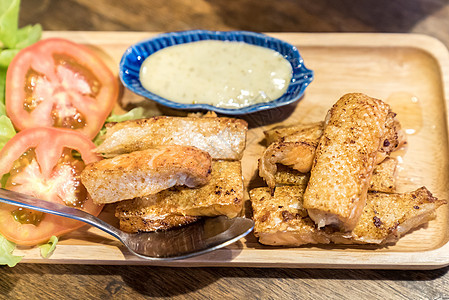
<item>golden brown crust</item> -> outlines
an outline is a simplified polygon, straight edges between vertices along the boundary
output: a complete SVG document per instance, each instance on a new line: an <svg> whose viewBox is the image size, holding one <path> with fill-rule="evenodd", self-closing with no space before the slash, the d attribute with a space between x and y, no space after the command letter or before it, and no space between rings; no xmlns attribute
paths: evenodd
<svg viewBox="0 0 449 300"><path fill-rule="evenodd" d="M166 230L190 224L199 220L200 217L177 215L171 215L160 218L156 218L148 219L137 217L124 217L119 219L120 223L120 229L126 232L134 233L139 232L148 232L160 230Z"/></svg>
<svg viewBox="0 0 449 300"><path fill-rule="evenodd" d="M433 219L436 217L436 209L440 206L446 203L446 201L439 200L432 195L424 186L412 192L400 194L369 193L368 200L360 219L350 236L351 240L361 243L384 243L397 241L403 234L416 227ZM337 233L335 239L337 239Z"/></svg>
<svg viewBox="0 0 449 300"><path fill-rule="evenodd" d="M278 167L276 164L280 164L289 166L302 173L307 173L311 169L316 152L316 148L322 135L324 122L318 122L316 123L302 124L286 127L280 127L265 131L266 139L268 146L259 161L259 174L267 183L270 188L274 188L275 184L276 171ZM402 146L406 141L405 136L401 129L400 123L395 119L396 113L390 112L387 117L385 125L386 129L386 133L382 138L381 146L377 156L376 163L381 163L389 154ZM378 191L385 191L383 188Z"/></svg>
<svg viewBox="0 0 449 300"><path fill-rule="evenodd" d="M238 216L241 212L243 207L243 183L241 169L241 165L239 161L213 161L212 166L212 176L209 182L203 186L194 189L182 187L177 187L162 191L156 194L120 202L116 208L116 215L120 220L125 219L130 219L139 225L143 222L137 222L136 219L141 219L147 222L154 220L157 222L163 221L167 223L165 220L177 216L210 216L225 215L231 218Z"/></svg>
<svg viewBox="0 0 449 300"><path fill-rule="evenodd" d="M272 189L275 187L275 174L277 170L277 163L288 166L302 173L306 173L309 172L314 158L317 145L314 141L301 141L299 142L274 142L265 150L262 156L259 160L259 175L266 181L268 186Z"/></svg>
<svg viewBox="0 0 449 300"><path fill-rule="evenodd" d="M347 232L354 228L366 202L366 196L373 170L381 144L382 139L386 132L386 120L391 108L380 100L369 97L363 94L347 94L338 100L330 110L323 134L316 152L316 156L312 167L310 180L304 196L304 207L308 209L309 216L321 227L330 224L334 224Z"/></svg>
<svg viewBox="0 0 449 300"><path fill-rule="evenodd" d="M112 124L108 126L104 141L96 150L97 153L102 153L106 158L120 154L143 150L156 147L163 145L177 145L194 146L209 153L213 159L221 159L236 160L241 159L246 145L246 134L248 127L246 121L238 119L221 117L175 117L162 116L145 119L126 121Z"/></svg>
<svg viewBox="0 0 449 300"><path fill-rule="evenodd" d="M379 164L375 166L371 180L370 186L369 187L369 191L374 191L387 193L391 193L395 192L396 188L396 170L398 162L395 158L387 158Z"/></svg>
<svg viewBox="0 0 449 300"><path fill-rule="evenodd" d="M290 141L307 140L315 140L318 145L319 138L321 137L324 124L324 122L317 122L315 123L303 124L299 124L291 126L278 127L268 130L264 132L266 140L267 145L280 141L286 142Z"/></svg>
<svg viewBox="0 0 449 300"><path fill-rule="evenodd" d="M370 184L369 191L377 192L392 193L396 190L396 178L395 176L397 164L397 160L393 158L387 158L382 162L374 167L373 173ZM299 185L306 186L310 177L310 173L302 173L289 167L279 164L277 166L277 170L274 176L274 179L277 186L288 185Z"/></svg>
<svg viewBox="0 0 449 300"><path fill-rule="evenodd" d="M403 146L406 142L406 138L405 134L402 129L400 122L396 118L396 113L390 111L387 117L385 126L386 130L385 134L381 141L381 147L379 150L380 154L386 157ZM382 160L378 160L379 163Z"/></svg>
<svg viewBox="0 0 449 300"><path fill-rule="evenodd" d="M447 202L436 198L424 187L409 193L400 194L368 193L367 203L359 220L353 231L344 233L335 231L331 228L318 229L315 224L307 215L307 211L303 206L303 200L304 186L285 186L277 187L272 197L269 188L259 188L251 190L250 194L255 224L254 232L262 244L282 246L298 246L306 244L325 244L330 243L357 244L383 244L396 241L407 232L435 218L437 208Z"/></svg>
<svg viewBox="0 0 449 300"><path fill-rule="evenodd" d="M277 164L288 166L302 173L306 173L310 171L317 147L322 134L323 122L296 125L295 126L276 128L264 132L267 140L268 146L259 160L259 175L266 181L268 186L273 190L275 186L275 176L278 167Z"/></svg>
<svg viewBox="0 0 449 300"><path fill-rule="evenodd" d="M255 222L254 233L258 238L260 243L267 245L290 246L297 246L305 244L326 244L330 242L324 231L317 230L314 222L308 217L307 210L302 206L305 187L301 186L286 186L276 188L273 197L269 188L257 188L250 191L250 195L253 212L253 218Z"/></svg>
<svg viewBox="0 0 449 300"><path fill-rule="evenodd" d="M289 167L280 164L278 165L277 166L277 170L274 177L275 177L275 181L276 185L280 186L287 185L295 185L306 186L309 180L310 174L311 173L302 173Z"/></svg>
<svg viewBox="0 0 449 300"><path fill-rule="evenodd" d="M195 187L206 184L210 180L211 166L211 158L209 154L194 147L172 145L124 154L87 165L81 174L81 180L95 203L110 203L156 193L162 190L178 185L186 185L190 187Z"/></svg>

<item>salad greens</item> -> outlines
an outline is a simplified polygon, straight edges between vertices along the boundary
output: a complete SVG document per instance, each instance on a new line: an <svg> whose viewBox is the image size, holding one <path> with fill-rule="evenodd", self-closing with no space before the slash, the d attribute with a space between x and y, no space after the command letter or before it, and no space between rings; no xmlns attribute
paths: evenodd
<svg viewBox="0 0 449 300"><path fill-rule="evenodd" d="M107 119L106 120L105 124L107 123L116 122L120 122L145 118L152 116L145 108L139 106L134 108L127 112L123 114L117 114L111 113ZM105 134L106 134L106 129L104 125L103 127L97 135L93 141L96 146L98 146L103 142Z"/></svg>
<svg viewBox="0 0 449 300"><path fill-rule="evenodd" d="M41 255L43 258L47 258L51 255L55 248L58 241L58 239L56 236L52 236L48 242L48 243L40 245L39 246L41 254Z"/></svg>
<svg viewBox="0 0 449 300"><path fill-rule="evenodd" d="M5 145L7 141L15 135L15 131L10 119L6 116L5 101L5 91L6 75L7 69L13 58L20 50L38 41L41 37L42 29L39 24L26 26L21 28L18 27L20 4L20 0L0 0L0 150ZM12 268L23 258L12 254L15 248L15 244L9 241L0 234L0 265L7 265ZM51 244L48 250L45 254L47 255L52 251L56 243L53 239L48 242ZM5 177L1 179L4 181Z"/></svg>
<svg viewBox="0 0 449 300"><path fill-rule="evenodd" d="M14 136L15 132L14 128L10 120L6 115L5 102L5 91L6 75L7 69L14 56L23 48L28 46L34 43L40 39L42 31L42 27L38 24L33 26L29 25L22 28L18 28L18 23L20 4L20 0L0 0L0 149L4 146L7 141Z"/></svg>
<svg viewBox="0 0 449 300"><path fill-rule="evenodd" d="M10 140L16 133L16 132L10 119L4 114L0 115L0 150L6 143L6 142ZM0 108L0 112L1 114L1 110Z"/></svg>
<svg viewBox="0 0 449 300"><path fill-rule="evenodd" d="M134 120L143 118L147 117L147 113L143 107L137 107L123 114L117 115L119 114L111 114L106 120L106 122L121 122L129 120Z"/></svg>
<svg viewBox="0 0 449 300"><path fill-rule="evenodd" d="M23 258L20 256L16 256L12 254L15 248L15 244L9 241L1 235L0 236L0 265L8 265L9 267L13 267Z"/></svg>
<svg viewBox="0 0 449 300"><path fill-rule="evenodd" d="M42 31L40 24L32 25L28 25L18 29L18 24L20 4L20 0L0 0L0 101L3 111L4 109L4 93L6 77L6 71L8 66L15 55L22 49L34 43L40 39Z"/></svg>

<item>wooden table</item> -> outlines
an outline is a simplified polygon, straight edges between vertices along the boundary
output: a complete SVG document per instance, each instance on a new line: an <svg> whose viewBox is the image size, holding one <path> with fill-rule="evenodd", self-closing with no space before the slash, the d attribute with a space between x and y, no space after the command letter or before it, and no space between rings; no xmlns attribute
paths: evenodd
<svg viewBox="0 0 449 300"><path fill-rule="evenodd" d="M136 299L151 297L171 297L177 299L215 298L284 299L292 298L313 299L346 298L373 299L379 298L394 299L444 299L449 297L449 276L447 267L431 271L338 270L326 269L198 268L179 268L136 266L115 266L20 264L14 268L0 267L0 295L11 299L59 298L95 299L99 298ZM39 1L23 0L20 24L41 23L45 30L90 30L168 31L198 28L223 30L238 29L271 32L383 32L424 33L438 38L449 47L449 4L442 0L390 1L334 1L326 0L304 1L283 0L277 1L243 0L239 1L211 0L207 1L165 0L94 1L80 0L61 1L51 0Z"/></svg>

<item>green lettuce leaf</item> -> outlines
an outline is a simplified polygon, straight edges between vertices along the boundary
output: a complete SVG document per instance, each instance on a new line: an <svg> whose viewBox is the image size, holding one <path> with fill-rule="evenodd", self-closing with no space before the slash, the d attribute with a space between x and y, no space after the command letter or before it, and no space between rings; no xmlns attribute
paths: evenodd
<svg viewBox="0 0 449 300"><path fill-rule="evenodd" d="M6 115L6 108L4 103L0 101L0 116Z"/></svg>
<svg viewBox="0 0 449 300"><path fill-rule="evenodd" d="M51 255L55 248L57 243L58 243L58 239L56 236L52 236L48 242L48 243L40 245L39 246L41 254L41 255L43 258L47 258Z"/></svg>
<svg viewBox="0 0 449 300"><path fill-rule="evenodd" d="M15 55L22 49L36 42L41 38L42 29L41 25L29 25L19 29L18 24L20 4L20 0L0 0L0 102L4 104L4 89L6 78L6 70Z"/></svg>
<svg viewBox="0 0 449 300"><path fill-rule="evenodd" d="M21 49L5 49L0 52L0 68L3 69L4 69L6 75L6 70L13 58L20 50Z"/></svg>
<svg viewBox="0 0 449 300"><path fill-rule="evenodd" d="M17 42L18 20L20 5L20 0L0 0L0 12L2 12L0 15L0 40L5 48L15 48Z"/></svg>
<svg viewBox="0 0 449 300"><path fill-rule="evenodd" d="M0 149L4 147L4 146L16 133L11 121L6 115L1 115L0 118Z"/></svg>
<svg viewBox="0 0 449 300"><path fill-rule="evenodd" d="M14 48L17 49L22 49L31 45L40 40L42 33L42 28L40 24L37 24L33 25L28 25L22 28L18 29L17 34L17 42Z"/></svg>
<svg viewBox="0 0 449 300"><path fill-rule="evenodd" d="M20 256L16 256L12 254L15 248L15 244L9 241L4 237L0 234L0 265L8 265L9 267L13 267L23 258Z"/></svg>
<svg viewBox="0 0 449 300"><path fill-rule="evenodd" d="M1 115L5 114L5 110L4 106L5 100L4 98L5 94L5 90L6 74L6 70L8 69L0 67L0 102L2 105L1 109L0 114ZM1 52L0 55L1 57Z"/></svg>
<svg viewBox="0 0 449 300"><path fill-rule="evenodd" d="M16 133L11 121L5 114L4 116L4 104L0 102L0 151L4 146ZM0 180L0 187L4 187L9 176L9 173L7 173L2 176Z"/></svg>
<svg viewBox="0 0 449 300"><path fill-rule="evenodd" d="M107 119L106 122L121 122L129 120L134 120L144 118L146 117L145 109L142 107L137 107L133 109L124 114L119 115L115 114L111 114Z"/></svg>

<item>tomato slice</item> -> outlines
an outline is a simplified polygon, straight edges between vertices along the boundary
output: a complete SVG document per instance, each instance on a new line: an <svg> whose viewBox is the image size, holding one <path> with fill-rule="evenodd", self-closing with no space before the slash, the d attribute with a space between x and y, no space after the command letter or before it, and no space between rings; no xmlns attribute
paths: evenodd
<svg viewBox="0 0 449 300"><path fill-rule="evenodd" d="M74 129L85 134L91 139L96 136L113 107L118 96L118 80L96 54L86 47L64 39L54 38L42 40L20 51L14 58L8 68L5 91L7 113L17 130L42 126Z"/></svg>
<svg viewBox="0 0 449 300"><path fill-rule="evenodd" d="M57 202L86 211L94 215L98 215L103 207L94 204L79 179L79 175L86 164L102 159L92 151L96 147L86 136L73 130L43 127L24 130L15 135L0 151L0 175L9 174L5 188L43 199L48 201ZM76 229L84 225L84 223L70 219L28 210L5 204L0 204L0 233L9 240L18 244L32 246L42 242L46 242L53 235L58 236Z"/></svg>

